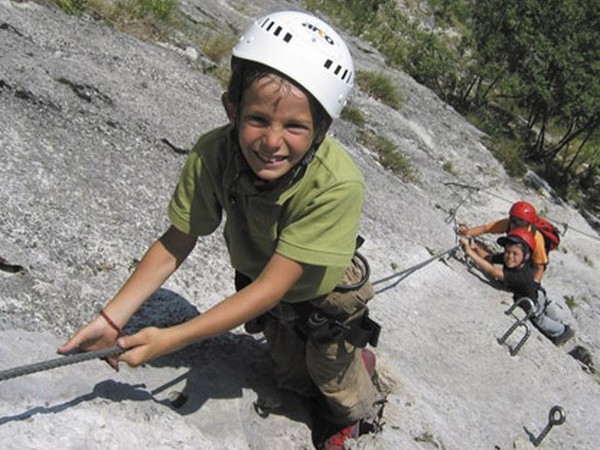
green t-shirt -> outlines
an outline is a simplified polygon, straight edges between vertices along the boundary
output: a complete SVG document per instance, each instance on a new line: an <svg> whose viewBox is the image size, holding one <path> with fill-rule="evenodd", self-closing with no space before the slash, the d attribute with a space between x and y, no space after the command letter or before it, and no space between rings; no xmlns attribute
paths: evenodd
<svg viewBox="0 0 600 450"><path fill-rule="evenodd" d="M257 277L275 252L305 265L303 275L284 297L282 301L293 302L311 299L331 292L341 278L353 255L365 190L364 179L350 157L339 144L329 137L325 138L301 177L293 182L279 182L271 190L254 186L255 178L237 146L231 125L216 129L200 137L188 158L169 206L169 216L174 226L184 232L198 236L210 234L219 227L224 210L226 217L224 234L233 268L253 279Z"/></svg>

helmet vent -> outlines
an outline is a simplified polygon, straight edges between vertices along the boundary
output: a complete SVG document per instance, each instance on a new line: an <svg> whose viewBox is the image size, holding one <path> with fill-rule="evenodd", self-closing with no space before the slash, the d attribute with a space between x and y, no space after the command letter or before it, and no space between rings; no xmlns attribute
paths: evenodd
<svg viewBox="0 0 600 450"><path fill-rule="evenodd" d="M351 75L348 69L345 69L342 74L340 78L347 83L351 82L350 81L350 77ZM330 70L333 64L333 60L327 59L324 64L324 68L328 70ZM342 69L342 65L337 65L335 69L336 70L333 70L334 75L339 76Z"/></svg>
<svg viewBox="0 0 600 450"><path fill-rule="evenodd" d="M270 33L275 25L275 21L271 20L268 18L260 24L260 27L266 31ZM279 37L284 29L280 26L276 26L276 28L272 32L274 36ZM282 39L284 42L288 43L292 40L293 36L288 32L286 32Z"/></svg>

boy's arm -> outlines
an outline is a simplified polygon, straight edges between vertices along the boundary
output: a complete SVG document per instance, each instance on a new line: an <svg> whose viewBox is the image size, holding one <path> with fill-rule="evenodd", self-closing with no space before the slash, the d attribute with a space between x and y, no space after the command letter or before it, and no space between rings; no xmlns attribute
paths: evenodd
<svg viewBox="0 0 600 450"><path fill-rule="evenodd" d="M532 256L535 270L534 275L534 279L537 283L541 283L548 261L548 257L545 248L545 243L544 238L542 234L539 230L535 230L534 237L536 243L536 247L534 251Z"/></svg>
<svg viewBox="0 0 600 450"><path fill-rule="evenodd" d="M501 234L507 232L508 228L509 221L507 218L496 220L496 221L481 225L470 228L462 224L458 226L456 230L457 234L465 236L478 236L489 233L492 234Z"/></svg>
<svg viewBox="0 0 600 450"><path fill-rule="evenodd" d="M245 288L227 298L204 313L187 322L164 329L152 328L147 328L134 335L118 338L119 346L129 349L118 358L133 367L138 366L159 356L176 351L196 341L228 331L272 309L284 295L298 280L303 272L303 267L300 263L275 253L257 279Z"/></svg>
<svg viewBox="0 0 600 450"><path fill-rule="evenodd" d="M460 241L467 256L472 259L477 266L484 272L488 275L493 277L501 281L505 280L504 279L504 272L500 267L496 266L478 254L472 246L467 238L461 237Z"/></svg>
<svg viewBox="0 0 600 450"><path fill-rule="evenodd" d="M181 232L172 225L148 250L130 277L117 294L103 310L119 325L124 325L146 299L154 293L184 261L196 245L197 237Z"/></svg>
<svg viewBox="0 0 600 450"><path fill-rule="evenodd" d="M143 302L155 292L179 266L184 261L196 244L197 237L186 234L171 226L148 250L130 277L115 296L104 309L107 316L119 327L123 327ZM61 353L67 353L77 348L91 350L113 345L118 333L104 317L99 316L77 332L71 340L57 350Z"/></svg>
<svg viewBox="0 0 600 450"><path fill-rule="evenodd" d="M485 225L481 225L469 228L468 226L464 224L460 224L456 229L456 233L463 236L478 236L485 233L486 231L486 227Z"/></svg>
<svg viewBox="0 0 600 450"><path fill-rule="evenodd" d="M534 281L539 284L540 284L545 272L545 265L535 264L534 265Z"/></svg>

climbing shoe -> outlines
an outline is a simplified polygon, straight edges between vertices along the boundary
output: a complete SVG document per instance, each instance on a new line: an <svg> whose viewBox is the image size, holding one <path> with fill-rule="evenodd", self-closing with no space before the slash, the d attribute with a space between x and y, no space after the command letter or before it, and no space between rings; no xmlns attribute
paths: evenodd
<svg viewBox="0 0 600 450"><path fill-rule="evenodd" d="M562 334L552 338L552 342L557 346L561 346L564 344L573 337L575 333L572 328L567 325L565 325L565 329Z"/></svg>
<svg viewBox="0 0 600 450"><path fill-rule="evenodd" d="M359 421L342 429L336 433L328 437L319 448L322 450L344 450L344 445L347 439L356 439L359 434Z"/></svg>

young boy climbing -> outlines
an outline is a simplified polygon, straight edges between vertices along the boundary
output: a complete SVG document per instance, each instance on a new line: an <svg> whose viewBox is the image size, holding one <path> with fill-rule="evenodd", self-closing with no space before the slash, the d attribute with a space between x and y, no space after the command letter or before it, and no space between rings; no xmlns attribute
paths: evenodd
<svg viewBox="0 0 600 450"><path fill-rule="evenodd" d="M361 421L371 419L376 412L377 393L369 371L374 371L374 354L362 348L369 342L375 345L378 326L368 318L366 303L374 294L365 277L366 263L355 255L358 228L365 191L364 179L346 151L326 133L334 118L338 117L353 87L354 71L351 55L341 37L326 22L301 12L279 12L260 18L247 30L232 51L232 77L221 100L230 123L200 136L183 168L168 210L171 226L148 250L126 283L95 319L76 333L59 351L65 353L77 348L91 350L118 344L124 351L112 364L122 361L134 367L198 341L225 332L245 323L266 336L278 386L315 399L323 422L331 425L329 434L313 439L318 448L342 448L345 438L358 436ZM219 226L225 212L224 238L236 276L236 292L200 315L184 323L161 329L148 327L129 337L120 332L138 308L173 274L193 250L199 237L213 233Z"/></svg>
<svg viewBox="0 0 600 450"><path fill-rule="evenodd" d="M512 230L505 236L499 238L497 242L504 247L504 252L494 257L490 260L481 256L472 240L464 236L459 239L467 256L473 260L477 267L485 273L501 282L512 293L515 302L523 298L529 298L534 306L534 311L530 318L537 328L556 345L561 345L573 337L574 333L572 329L560 321L554 304L547 299L545 290L534 280L534 269L531 258L537 244L532 234L526 228L517 228ZM503 264L500 268L496 264Z"/></svg>
<svg viewBox="0 0 600 450"><path fill-rule="evenodd" d="M532 258L535 270L534 279L540 285L548 262L548 257L545 249L544 238L539 230L534 230L533 225L536 221L537 217L537 213L533 205L524 201L518 201L512 205L509 211L509 217L498 220L482 225L469 228L465 225L459 225L456 231L458 235L475 237L484 234L504 234L515 228L526 228L532 232L535 238L536 246ZM484 247L480 246L476 249L481 256L485 257L490 254Z"/></svg>

